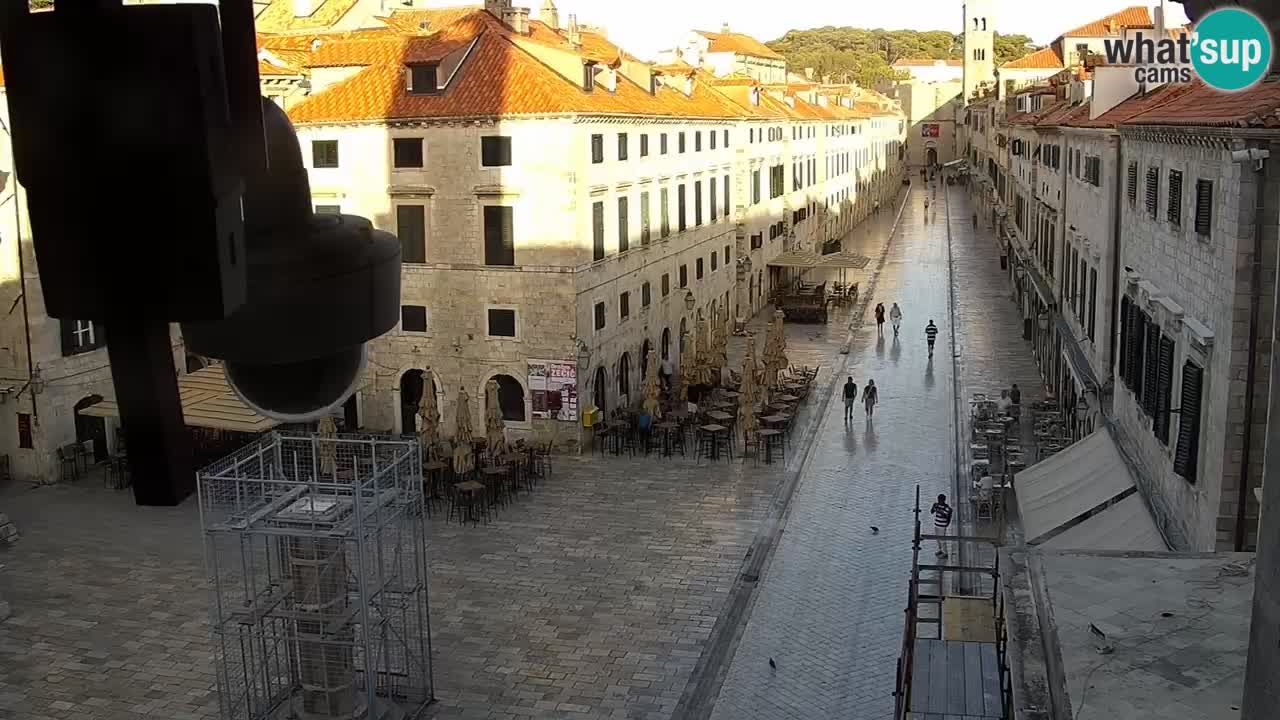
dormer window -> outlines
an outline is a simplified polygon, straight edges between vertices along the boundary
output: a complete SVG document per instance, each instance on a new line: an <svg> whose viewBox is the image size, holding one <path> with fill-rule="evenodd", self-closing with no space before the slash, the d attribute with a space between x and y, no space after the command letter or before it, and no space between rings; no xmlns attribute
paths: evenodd
<svg viewBox="0 0 1280 720"><path fill-rule="evenodd" d="M589 62L584 64L583 79L583 87L585 91L589 92L593 90L595 86L596 63Z"/></svg>
<svg viewBox="0 0 1280 720"><path fill-rule="evenodd" d="M434 64L420 64L409 66L409 92L413 95L431 95L439 92L438 66Z"/></svg>

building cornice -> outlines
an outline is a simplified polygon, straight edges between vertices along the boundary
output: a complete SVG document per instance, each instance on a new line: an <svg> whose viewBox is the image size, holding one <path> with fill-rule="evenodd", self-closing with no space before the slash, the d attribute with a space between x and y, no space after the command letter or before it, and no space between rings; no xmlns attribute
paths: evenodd
<svg viewBox="0 0 1280 720"><path fill-rule="evenodd" d="M1280 130L1247 128L1168 126L1161 125L1141 126L1130 126L1119 127L1120 136L1128 140L1136 140L1169 144L1220 149L1238 149L1240 145L1250 140L1280 140Z"/></svg>

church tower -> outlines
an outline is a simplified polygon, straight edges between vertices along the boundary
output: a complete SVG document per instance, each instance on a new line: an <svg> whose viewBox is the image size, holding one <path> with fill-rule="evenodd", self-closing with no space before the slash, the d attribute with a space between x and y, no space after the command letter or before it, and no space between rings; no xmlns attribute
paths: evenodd
<svg viewBox="0 0 1280 720"><path fill-rule="evenodd" d="M966 106L974 99L975 92L984 86L993 87L995 82L994 25L994 0L964 0L964 22L963 43L964 49L963 72L963 101Z"/></svg>

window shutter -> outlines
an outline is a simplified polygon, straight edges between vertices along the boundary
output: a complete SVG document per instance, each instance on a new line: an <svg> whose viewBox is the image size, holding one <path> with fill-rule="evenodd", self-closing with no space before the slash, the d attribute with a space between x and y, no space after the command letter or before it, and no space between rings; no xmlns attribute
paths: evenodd
<svg viewBox="0 0 1280 720"><path fill-rule="evenodd" d="M1129 373L1127 362L1129 356L1128 347L1129 334L1131 330L1130 315L1130 304L1127 297L1122 297L1119 320L1120 326L1118 349L1119 355L1116 372L1118 372L1122 382L1128 383Z"/></svg>
<svg viewBox="0 0 1280 720"><path fill-rule="evenodd" d="M604 207L603 202L595 202L593 205L593 260L600 260L605 257L604 214Z"/></svg>
<svg viewBox="0 0 1280 720"><path fill-rule="evenodd" d="M1137 181L1138 169L1137 162L1135 161L1129 164L1127 172L1127 189L1128 199L1131 204L1135 204L1137 195Z"/></svg>
<svg viewBox="0 0 1280 720"><path fill-rule="evenodd" d="M1208 180L1198 180L1196 188L1195 227L1195 232L1202 235L1209 235L1212 215L1213 193L1213 182Z"/></svg>
<svg viewBox="0 0 1280 720"><path fill-rule="evenodd" d="M1182 184L1182 172L1170 170L1169 175L1168 202L1167 217L1170 223L1177 227L1181 225L1181 206Z"/></svg>
<svg viewBox="0 0 1280 720"><path fill-rule="evenodd" d="M1159 361L1161 334L1159 326L1147 319L1146 347L1144 355L1144 378L1143 382L1144 388L1142 406L1147 415L1154 418L1157 414L1158 404L1158 393Z"/></svg>
<svg viewBox="0 0 1280 720"><path fill-rule="evenodd" d="M1148 169L1146 178L1145 199L1146 207L1148 214L1153 218L1157 217L1158 203L1159 169L1153 167Z"/></svg>
<svg viewBox="0 0 1280 720"><path fill-rule="evenodd" d="M1096 312L1096 305L1098 278L1097 268L1090 269L1089 294L1087 325L1087 334L1091 342L1095 340Z"/></svg>
<svg viewBox="0 0 1280 720"><path fill-rule="evenodd" d="M618 198L618 242L619 252L626 252L629 248L629 198L625 196Z"/></svg>
<svg viewBox="0 0 1280 720"><path fill-rule="evenodd" d="M1136 394L1140 403L1142 395L1141 375L1143 342L1145 331L1145 316L1136 306L1130 303L1130 315L1128 349L1127 382L1130 388Z"/></svg>
<svg viewBox="0 0 1280 720"><path fill-rule="evenodd" d="M1174 458L1174 471L1191 483L1196 482L1198 455L1203 370L1189 359L1183 366L1178 438Z"/></svg>
<svg viewBox="0 0 1280 720"><path fill-rule="evenodd" d="M1166 336L1161 336L1159 343L1159 355L1157 377L1157 405L1153 428L1155 436L1161 443L1167 446L1169 442L1172 376L1174 359L1175 344L1173 340Z"/></svg>

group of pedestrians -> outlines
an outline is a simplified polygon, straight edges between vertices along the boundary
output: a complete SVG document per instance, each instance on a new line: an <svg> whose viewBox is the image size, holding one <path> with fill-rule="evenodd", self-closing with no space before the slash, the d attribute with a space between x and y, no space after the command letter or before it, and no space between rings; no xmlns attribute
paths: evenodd
<svg viewBox="0 0 1280 720"><path fill-rule="evenodd" d="M850 375L843 387L843 394L846 422L852 420L855 405L859 401L858 386ZM878 389L873 378L869 379L861 394L861 399L868 420L873 417L875 407L878 403ZM892 326L895 338L899 335L903 316L901 308L895 301L887 314ZM929 357L932 359L938 330L934 320L930 319L925 329ZM878 334L883 337L883 327L886 317L886 311L883 303L878 303L874 309Z"/></svg>

